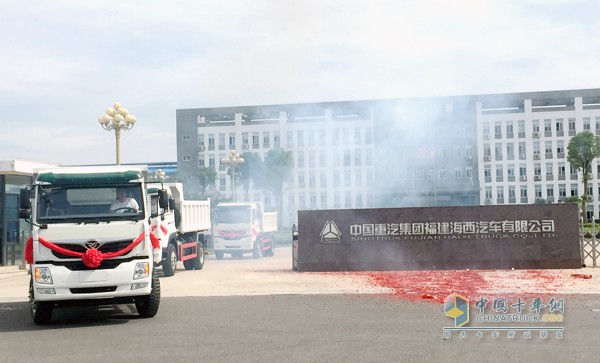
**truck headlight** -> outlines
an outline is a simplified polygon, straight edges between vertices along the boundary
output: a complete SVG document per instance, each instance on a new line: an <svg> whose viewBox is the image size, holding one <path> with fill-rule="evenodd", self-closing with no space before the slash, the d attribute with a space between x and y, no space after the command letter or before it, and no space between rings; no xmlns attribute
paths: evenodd
<svg viewBox="0 0 600 363"><path fill-rule="evenodd" d="M134 271L133 279L135 280L145 278L149 276L150 270L150 266L148 262L141 262L136 264Z"/></svg>
<svg viewBox="0 0 600 363"><path fill-rule="evenodd" d="M53 282L51 274L49 268L45 267L36 267L34 271L35 281L40 284L49 284L47 285L53 284Z"/></svg>

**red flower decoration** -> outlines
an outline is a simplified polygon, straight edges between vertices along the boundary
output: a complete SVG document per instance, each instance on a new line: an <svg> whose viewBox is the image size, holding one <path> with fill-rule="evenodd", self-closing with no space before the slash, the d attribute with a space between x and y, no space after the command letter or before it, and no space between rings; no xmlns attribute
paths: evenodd
<svg viewBox="0 0 600 363"><path fill-rule="evenodd" d="M82 257L82 261L87 267L92 268L97 268L101 263L103 259L103 255L100 251L95 248L89 248Z"/></svg>

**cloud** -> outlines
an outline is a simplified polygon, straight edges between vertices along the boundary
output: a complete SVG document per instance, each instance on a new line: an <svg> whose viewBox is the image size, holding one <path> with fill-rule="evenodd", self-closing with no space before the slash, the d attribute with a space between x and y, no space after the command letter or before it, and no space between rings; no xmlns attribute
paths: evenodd
<svg viewBox="0 0 600 363"><path fill-rule="evenodd" d="M51 148L52 142L37 139L25 148L13 142L0 146L0 155L40 155L66 163L111 161L112 137L97 124L96 118L116 100L124 104L140 121L124 138L134 138L137 145L152 145L153 153L143 153L140 146L122 149L139 161L175 160L175 108L187 108L488 93L494 93L598 87L600 62L600 31L595 18L600 5L593 1L484 0L424 1L324 1L308 0L294 2L258 1L145 1L142 7L138 1L75 2L66 0L48 1L41 0L24 2L0 1L0 32L11 36L0 37L0 80L0 122L9 132L2 137L8 141L40 135L61 141L60 147ZM159 133L172 139L160 139ZM96 152L103 147L109 151Z"/></svg>

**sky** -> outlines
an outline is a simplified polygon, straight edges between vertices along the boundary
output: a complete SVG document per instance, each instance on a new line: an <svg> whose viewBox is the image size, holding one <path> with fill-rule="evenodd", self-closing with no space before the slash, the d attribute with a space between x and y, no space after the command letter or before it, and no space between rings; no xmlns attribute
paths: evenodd
<svg viewBox="0 0 600 363"><path fill-rule="evenodd" d="M0 0L0 159L17 159L62 165L115 163L115 132L102 129L97 119L117 101L138 119L133 128L121 134L121 163L136 163L176 161L176 109L358 100L600 88L600 28L597 21L600 1L572 0L313 0L204 0L136 1Z"/></svg>

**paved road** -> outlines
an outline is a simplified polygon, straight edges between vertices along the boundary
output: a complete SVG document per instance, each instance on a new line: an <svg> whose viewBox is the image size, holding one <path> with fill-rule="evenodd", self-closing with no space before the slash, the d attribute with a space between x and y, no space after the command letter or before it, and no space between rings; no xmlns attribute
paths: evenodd
<svg viewBox="0 0 600 363"><path fill-rule="evenodd" d="M124 362L139 361L166 362L203 361L218 362L364 362L457 361L594 362L600 361L600 350L597 337L600 326L600 297L596 294L573 294L567 296L563 338L525 339L520 335L513 339L469 336L463 339L456 336L443 340L442 328L451 325L451 319L444 316L440 303L406 301L395 296L374 294L378 289L350 275L291 273L288 250L280 248L275 258L208 261L203 271L178 271L174 277L162 278L163 297L158 315L151 319L139 319L132 306L123 305L115 307L58 309L51 325L43 327L32 325L26 302L7 299L4 287L27 278L23 272L14 272L10 278L4 272L0 278L0 290L5 297L0 304L0 361L15 362Z"/></svg>

